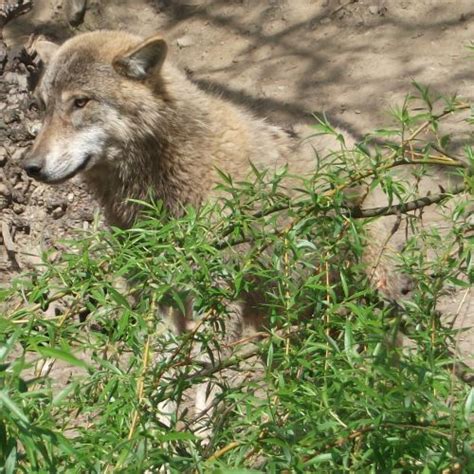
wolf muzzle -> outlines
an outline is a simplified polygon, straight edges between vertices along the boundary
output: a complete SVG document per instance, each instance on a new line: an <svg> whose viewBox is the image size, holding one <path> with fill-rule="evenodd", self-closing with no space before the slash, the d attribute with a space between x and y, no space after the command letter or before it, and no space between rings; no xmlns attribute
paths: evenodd
<svg viewBox="0 0 474 474"><path fill-rule="evenodd" d="M23 169L24 169L28 176L35 179L40 180L42 179L43 164L43 160L33 157L28 156L24 160L22 164Z"/></svg>

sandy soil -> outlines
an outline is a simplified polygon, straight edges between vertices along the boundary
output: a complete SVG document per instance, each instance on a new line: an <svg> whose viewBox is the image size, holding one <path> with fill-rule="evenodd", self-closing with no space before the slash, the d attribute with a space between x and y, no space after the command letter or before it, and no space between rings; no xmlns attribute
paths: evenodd
<svg viewBox="0 0 474 474"><path fill-rule="evenodd" d="M19 49L31 33L42 33L60 41L79 32L104 28L123 29L145 36L159 32L169 41L171 57L202 87L218 89L227 100L245 104L275 122L284 125L310 121L312 112L325 112L334 123L358 135L391 122L388 113L391 106L402 103L413 79L446 94L457 93L472 100L474 93L471 77L472 55L466 47L474 37L474 3L470 0L362 0L358 1L336 0L117 0L113 2L89 0L83 21L77 28L69 25L67 3L60 0L36 0L31 11L9 22L2 31L9 55L0 86L1 105L0 140L0 207L5 231L0 248L0 281L33 262L22 253L48 244L50 235L64 235L79 227L87 227L92 221L96 206L84 189L75 183L59 188L50 188L30 182L18 167L22 154L33 138L36 116L27 107L27 90L25 66ZM468 328L474 325L474 305L472 293L451 295L443 304L446 314L457 314L457 325ZM460 338L460 349L466 361L471 358L474 333L470 330ZM437 181L442 182L447 178L440 174Z"/></svg>

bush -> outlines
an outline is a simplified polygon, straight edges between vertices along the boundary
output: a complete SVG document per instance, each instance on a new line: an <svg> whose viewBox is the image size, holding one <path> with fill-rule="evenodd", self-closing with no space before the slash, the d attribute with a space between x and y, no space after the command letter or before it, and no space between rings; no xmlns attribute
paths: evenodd
<svg viewBox="0 0 474 474"><path fill-rule="evenodd" d="M449 152L449 138L440 132L443 120L469 113L469 106L456 98L435 100L425 88L417 85L418 94L393 111L399 126L369 135L351 151L340 136L341 149L323 159L313 179L299 179L299 196L290 199L284 192L287 169L273 176L255 171L253 182L237 183L222 175L224 200L197 210L188 208L180 219L169 219L159 203L146 204L146 218L131 230L95 230L78 235L61 254L45 253L42 268L23 276L0 294L6 312L0 319L0 406L0 472L140 472L161 469L178 472L473 472L474 462L471 449L470 424L474 395L468 373L455 355L457 333L436 311L440 298L447 291L467 291L472 281L472 228L469 201L454 196L471 196L473 151L466 145L462 159ZM365 270L364 248L373 244L370 228L386 215L397 215L394 230L404 222L413 231L392 270L394 279L404 272L412 284L411 296L401 299L388 292L374 290L372 272ZM266 294L264 306L269 317L267 332L230 343L215 336L227 325L229 304L258 284ZM158 416L165 400L184 400L199 384L211 380L219 386L209 440L198 438L182 409L168 416ZM182 309L191 295L198 324L181 337L173 337L156 317L157 309L171 304ZM358 185L383 189L388 205L369 210L347 205L347 191ZM420 183L433 167L453 169L455 186L424 197L419 194ZM423 207L436 204L450 226L444 231L423 224ZM323 117L315 133L336 133ZM410 177L393 173L403 165L410 170ZM196 357L197 348L208 357Z"/></svg>

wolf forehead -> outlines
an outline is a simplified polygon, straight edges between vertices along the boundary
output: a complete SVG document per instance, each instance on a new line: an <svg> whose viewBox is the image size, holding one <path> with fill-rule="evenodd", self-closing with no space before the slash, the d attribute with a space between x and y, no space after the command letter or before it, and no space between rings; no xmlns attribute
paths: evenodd
<svg viewBox="0 0 474 474"><path fill-rule="evenodd" d="M85 33L67 40L55 53L51 59L50 63L46 65L46 69L38 88L39 92L47 96L53 91L57 93L70 88L77 88L90 86L94 88L101 87L96 81L99 77L104 87L108 87L109 82L116 81L118 75L112 65L115 58L139 44L143 40L138 36L123 32L100 30L95 32Z"/></svg>

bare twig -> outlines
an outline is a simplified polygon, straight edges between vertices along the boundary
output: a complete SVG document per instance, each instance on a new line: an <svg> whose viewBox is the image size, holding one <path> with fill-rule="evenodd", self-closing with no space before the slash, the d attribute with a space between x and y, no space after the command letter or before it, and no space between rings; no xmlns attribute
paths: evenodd
<svg viewBox="0 0 474 474"><path fill-rule="evenodd" d="M224 447L220 449L210 456L207 460L208 461L213 461L217 459L225 454L229 451L238 447L240 443L237 441L233 441Z"/></svg>
<svg viewBox="0 0 474 474"><path fill-rule="evenodd" d="M423 208L430 205L441 202L445 199L464 192L466 189L464 185L459 185L450 191L422 197L409 202L395 205L366 209L356 208L345 211L347 215L353 218L367 218L381 216L398 215L396 214L404 213Z"/></svg>

